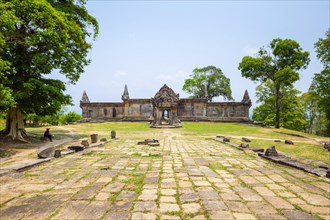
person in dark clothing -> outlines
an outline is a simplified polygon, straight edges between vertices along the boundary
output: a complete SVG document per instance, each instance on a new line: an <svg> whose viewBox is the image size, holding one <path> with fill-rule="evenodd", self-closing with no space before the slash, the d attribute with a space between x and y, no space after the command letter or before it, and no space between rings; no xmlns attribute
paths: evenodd
<svg viewBox="0 0 330 220"><path fill-rule="evenodd" d="M48 127L44 133L44 138L48 138L52 143L52 133L51 135L50 130Z"/></svg>

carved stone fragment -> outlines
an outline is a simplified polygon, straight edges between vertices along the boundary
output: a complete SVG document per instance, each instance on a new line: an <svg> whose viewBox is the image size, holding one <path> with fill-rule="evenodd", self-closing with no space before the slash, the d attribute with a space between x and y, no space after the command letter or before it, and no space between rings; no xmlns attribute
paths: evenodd
<svg viewBox="0 0 330 220"><path fill-rule="evenodd" d="M276 151L275 146L272 146L266 150L265 154L266 156L277 157L278 156L278 152Z"/></svg>

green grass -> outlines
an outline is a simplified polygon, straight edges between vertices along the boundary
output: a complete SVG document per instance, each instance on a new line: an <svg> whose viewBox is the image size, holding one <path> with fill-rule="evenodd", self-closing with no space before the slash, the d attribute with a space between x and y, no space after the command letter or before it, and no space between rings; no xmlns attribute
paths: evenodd
<svg viewBox="0 0 330 220"><path fill-rule="evenodd" d="M269 138L286 138L290 137L295 138L289 135L279 133L277 132L282 132L294 134L299 134L303 136L310 137L315 137L315 136L300 132L281 128L282 129L266 128L255 125L250 124L234 123L222 123L216 122L218 123L206 122L183 122L183 129L188 136L191 132L197 135L224 135L231 136L229 135L246 136L251 136Z"/></svg>
<svg viewBox="0 0 330 220"><path fill-rule="evenodd" d="M285 129L264 128L256 125L236 123L223 123L201 122L183 122L183 128L177 129L172 129L173 133L177 133L179 135L175 135L171 138L176 139L191 136L210 136L213 138L217 135L224 135L230 137L232 142L239 144L241 143L241 137L249 137L252 141L249 146L252 146L265 149L274 145L278 151L290 157L294 158L294 157L312 160L318 160L330 164L330 152L323 149L322 145L311 139L317 137L317 136L291 130ZM55 126L51 127L51 132L55 135L55 139L59 139L72 136L74 134L76 138L89 137L89 135L95 133L99 134L99 138L105 137L109 138L111 130L115 130L119 139L110 145L113 146L120 144L125 139L138 140L142 140L145 138L158 138L162 135L163 129L150 129L148 122L106 122L104 123L85 123L60 127ZM46 127L39 127L37 128L27 128L28 132L41 137ZM294 141L294 145L285 145L284 141L288 139ZM306 138L293 136L282 133L298 134L308 138ZM281 143L275 143L273 139L279 139L283 141ZM140 155L135 154L131 156L139 157ZM150 157L158 158L162 156L151 156Z"/></svg>
<svg viewBox="0 0 330 220"><path fill-rule="evenodd" d="M276 150L280 153L284 154L289 157L296 158L294 157L313 160L317 160L325 162L325 163L330 164L330 152L325 150L322 145L315 142L315 144L308 143L304 142L295 142L294 140L294 145L288 145L284 143L284 141L280 142L280 143L270 140L250 139L251 141L252 142L248 143L250 147L262 148L266 150L268 148L272 146L275 146ZM231 138L231 142L234 143L238 144L242 143L241 139Z"/></svg>
<svg viewBox="0 0 330 220"><path fill-rule="evenodd" d="M111 131L114 130L117 132L133 132L150 131L149 124L146 122L107 122L103 123L88 123L73 125L78 131L83 132L88 132L93 131L97 133L98 132L107 132L110 134Z"/></svg>

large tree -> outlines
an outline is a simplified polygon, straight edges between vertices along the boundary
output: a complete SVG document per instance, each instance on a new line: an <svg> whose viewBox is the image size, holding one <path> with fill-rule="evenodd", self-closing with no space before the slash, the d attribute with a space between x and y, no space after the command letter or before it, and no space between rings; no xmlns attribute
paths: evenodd
<svg viewBox="0 0 330 220"><path fill-rule="evenodd" d="M319 104L323 111L325 112L327 120L327 128L326 135L330 137L330 82L330 29L326 32L326 36L324 39L320 39L315 43L316 53L317 51L317 56L323 64L324 68L320 73L316 73L314 76L310 89L315 92L320 96L320 99Z"/></svg>
<svg viewBox="0 0 330 220"><path fill-rule="evenodd" d="M185 80L184 84L182 89L190 94L192 94L192 98L208 98L209 101L212 101L214 97L223 96L224 99L233 100L232 96L232 92L230 86L230 79L225 76L220 68L216 68L215 66L209 66L201 68L195 68L189 78Z"/></svg>
<svg viewBox="0 0 330 220"><path fill-rule="evenodd" d="M276 109L275 118L275 127L279 129L280 125L281 99L284 97L283 92L287 87L291 87L299 78L299 70L307 68L310 60L308 52L304 51L296 41L289 39L282 39L279 38L272 40L269 46L269 51L261 47L256 57L246 56L242 58L238 68L240 70L243 77L251 79L253 81L265 82L266 80L270 80L273 84L273 88L272 93L274 97L275 111Z"/></svg>
<svg viewBox="0 0 330 220"><path fill-rule="evenodd" d="M320 100L320 96L316 92L312 90L311 86L310 89L299 97L299 101L302 105L305 116L307 123L305 128L305 132L307 133L320 135L324 135L325 133L325 125L326 120L325 115L321 108L319 104Z"/></svg>
<svg viewBox="0 0 330 220"><path fill-rule="evenodd" d="M297 94L301 93L292 86L284 88L282 91L283 98L280 101L281 108L280 121L281 122L280 126L285 128L297 130L302 131L305 127L306 121L304 116L304 112ZM274 86L273 82L267 80L259 85L256 89L257 102L262 103L254 109L252 119L257 121L261 121L267 125L274 126L276 123L276 117L275 98L273 94Z"/></svg>
<svg viewBox="0 0 330 220"><path fill-rule="evenodd" d="M0 51L0 71L1 82L0 86L6 91L7 103L0 103L0 108L8 110L8 115L6 129L6 133L14 139L23 139L24 131L24 127L23 120L24 114L34 113L40 116L56 114L60 109L62 105L67 105L72 102L71 97L64 94L66 87L66 83L76 83L83 71L84 66L89 64L90 60L86 58L88 52L91 47L91 41L98 35L98 24L95 18L90 15L85 7L85 0L0 0L0 42L3 46ZM68 80L68 82L52 79L49 75L55 70L64 75ZM3 62L5 69L1 68Z"/></svg>

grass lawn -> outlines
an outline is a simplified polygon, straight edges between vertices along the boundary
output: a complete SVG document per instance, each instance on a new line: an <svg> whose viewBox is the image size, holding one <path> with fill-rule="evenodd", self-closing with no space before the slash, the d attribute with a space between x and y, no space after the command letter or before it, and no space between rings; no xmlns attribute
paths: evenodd
<svg viewBox="0 0 330 220"><path fill-rule="evenodd" d="M322 145L318 143L316 139L330 140L329 138L324 138L295 131L286 129L263 128L255 125L235 123L219 123L197 122L184 122L182 128L170 130L184 137L194 136L209 137L214 137L218 135L223 135L231 137L231 141L238 144L241 144L241 137L249 137L252 141L249 146L252 146L265 149L274 145L279 152L291 157L313 160L318 160L330 164L330 152L324 150ZM107 122L103 123L87 123L72 125L50 127L52 132L55 136L57 138L65 137L74 135L79 138L84 137L89 137L89 135L95 133L99 134L99 138L105 137L109 138L111 130L115 130L120 138L140 139L147 138L154 138L159 139L165 129L150 129L148 122ZM40 127L38 128L27 128L28 132L37 135L42 135L46 127ZM284 144L284 140L290 140L294 141L294 145L288 145ZM298 134L305 137L291 136L283 133ZM275 143L273 139L279 139L283 141L280 143Z"/></svg>

